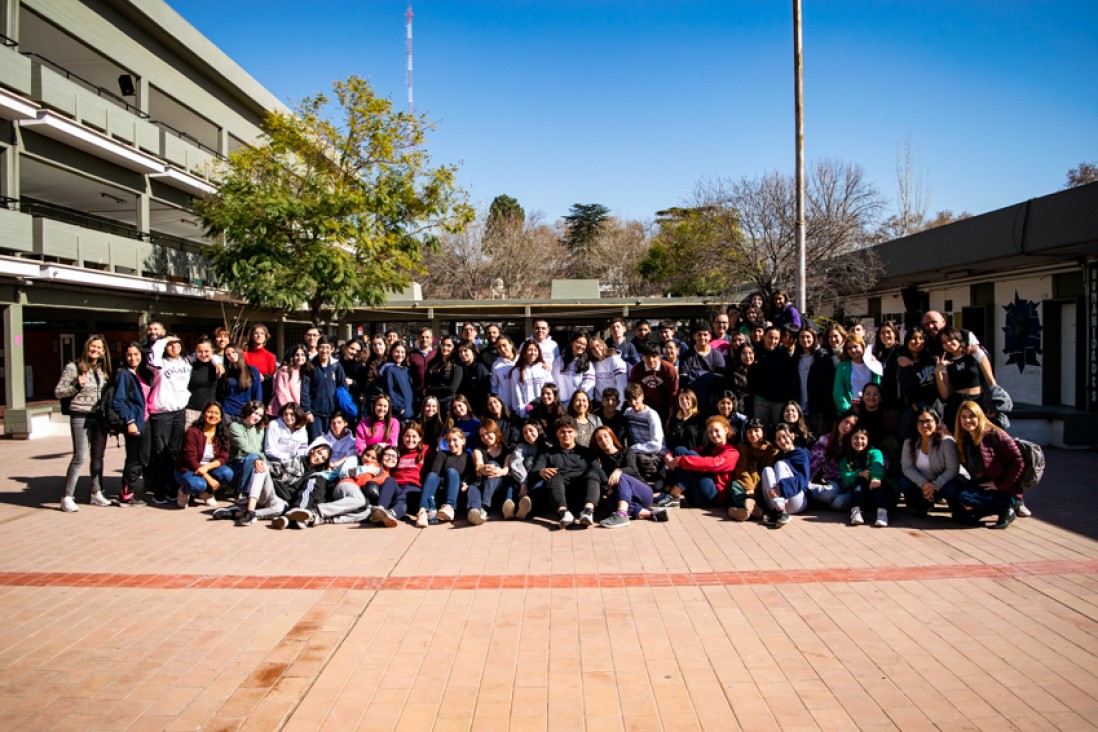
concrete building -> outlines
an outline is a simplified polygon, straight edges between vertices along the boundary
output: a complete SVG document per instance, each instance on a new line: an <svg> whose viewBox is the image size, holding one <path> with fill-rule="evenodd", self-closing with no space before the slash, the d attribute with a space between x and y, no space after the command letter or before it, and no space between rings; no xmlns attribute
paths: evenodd
<svg viewBox="0 0 1098 732"><path fill-rule="evenodd" d="M885 268L884 276L869 296L845 302L845 314L877 325L885 320L916 322L927 309L942 311L953 324L974 331L992 355L994 375L1016 401L1017 428L1046 445L1079 446L1098 444L1098 182L1041 197L877 246Z"/></svg>
<svg viewBox="0 0 1098 732"><path fill-rule="evenodd" d="M26 407L28 398L50 396L63 364L78 353L89 333L103 332L114 345L142 334L144 319L155 315L179 333L205 332L239 309L217 288L201 252L208 244L191 209L193 198L214 191L208 179L215 159L256 138L265 113L284 105L161 0L0 0L0 305L3 309L3 371L6 433L26 437L47 414Z"/></svg>

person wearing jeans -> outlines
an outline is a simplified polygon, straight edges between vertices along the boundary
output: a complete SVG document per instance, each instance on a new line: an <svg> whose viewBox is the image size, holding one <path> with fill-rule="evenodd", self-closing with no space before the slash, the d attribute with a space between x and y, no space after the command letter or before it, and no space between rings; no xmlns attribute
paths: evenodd
<svg viewBox="0 0 1098 732"><path fill-rule="evenodd" d="M734 433L727 419L718 414L709 418L706 423L707 444L698 452L680 447L675 450L674 455L666 455L665 460L667 468L673 471L666 484L669 490L653 503L659 507L677 507L684 496L691 506L706 507L724 505L725 491L731 480L732 472L739 458L739 453L731 443Z"/></svg>
<svg viewBox="0 0 1098 732"><path fill-rule="evenodd" d="M73 445L73 455L67 471L64 492L61 502L61 511L76 512L75 491L83 466L89 462L92 481L90 504L97 506L110 506L110 502L102 493L103 460L106 446L106 430L98 412L99 404L108 381L110 361L104 336L94 335L87 339L81 358L66 365L55 389L55 395L60 399L70 398L70 428Z"/></svg>
<svg viewBox="0 0 1098 732"><path fill-rule="evenodd" d="M421 509L426 509L428 513L435 510L437 493L441 484L445 483L445 496L441 506L437 511L437 520L442 521L453 521L458 500L459 494L476 480L474 458L465 450L466 438L464 431L456 426L445 434L448 451L441 451L437 453L430 469L423 482Z"/></svg>
<svg viewBox="0 0 1098 732"><path fill-rule="evenodd" d="M196 495L209 506L216 507L217 503L214 493L221 485L231 483L234 471L227 465L231 440L223 420L220 403L210 402L203 408L200 418L184 434L182 449L175 465L174 478L179 487L177 503L180 508L186 508L191 496Z"/></svg>

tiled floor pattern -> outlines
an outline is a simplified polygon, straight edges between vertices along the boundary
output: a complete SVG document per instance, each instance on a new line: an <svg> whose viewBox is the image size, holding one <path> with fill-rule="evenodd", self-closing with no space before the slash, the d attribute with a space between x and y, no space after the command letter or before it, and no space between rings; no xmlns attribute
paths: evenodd
<svg viewBox="0 0 1098 732"><path fill-rule="evenodd" d="M558 531L545 522L387 530L332 527L282 532L210 521L199 510L89 508L71 516L37 507L53 501L67 458L67 440L0 444L0 578L0 730L89 729L491 730L978 729L1094 729L1098 721L1098 516L1092 496L1098 456L1053 453L1046 481L1029 501L1038 518L1020 520L1006 532L956 529L945 520L897 521L889 529L847 528L836 514L799 516L782 532L729 522L703 511L680 510L669 525L635 525L621 531ZM111 448L107 466L116 471L121 453Z"/></svg>

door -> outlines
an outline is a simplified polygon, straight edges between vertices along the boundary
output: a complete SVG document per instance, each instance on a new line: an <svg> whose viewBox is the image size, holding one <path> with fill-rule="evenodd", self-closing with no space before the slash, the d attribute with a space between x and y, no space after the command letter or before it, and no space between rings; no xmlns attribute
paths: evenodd
<svg viewBox="0 0 1098 732"><path fill-rule="evenodd" d="M76 360L79 354L76 351L76 339L74 334L64 333L59 335L59 342L60 368L63 370L66 364Z"/></svg>
<svg viewBox="0 0 1098 732"><path fill-rule="evenodd" d="M1059 403L1065 406L1075 407L1077 405L1076 392L1077 364L1077 305L1073 303L1063 303L1060 309L1060 388Z"/></svg>

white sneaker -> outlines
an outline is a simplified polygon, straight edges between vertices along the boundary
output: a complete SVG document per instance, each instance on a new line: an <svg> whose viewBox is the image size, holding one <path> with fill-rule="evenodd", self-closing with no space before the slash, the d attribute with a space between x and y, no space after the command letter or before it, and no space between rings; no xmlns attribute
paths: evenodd
<svg viewBox="0 0 1098 732"><path fill-rule="evenodd" d="M888 514L887 509L881 508L877 508L877 516L876 520L874 524L875 527L888 527Z"/></svg>
<svg viewBox="0 0 1098 732"><path fill-rule="evenodd" d="M1032 517L1032 512L1025 504L1023 500L1018 500L1014 507L1015 513L1020 517Z"/></svg>
<svg viewBox="0 0 1098 732"><path fill-rule="evenodd" d="M79 509L73 497L66 496L61 499L60 507L63 512L78 512Z"/></svg>
<svg viewBox="0 0 1098 732"><path fill-rule="evenodd" d="M850 520L850 525L855 526L862 525L864 524L864 520L862 516L862 513L859 507L855 507L851 509Z"/></svg>
<svg viewBox="0 0 1098 732"><path fill-rule="evenodd" d="M111 506L112 502L103 495L102 492L96 492L91 495L89 503L93 506L97 506L102 507Z"/></svg>
<svg viewBox="0 0 1098 732"><path fill-rule="evenodd" d="M486 512L479 508L469 508L467 515L467 519L470 524L475 525L482 525L485 521L487 516Z"/></svg>
<svg viewBox="0 0 1098 732"><path fill-rule="evenodd" d="M505 520L515 519L516 503L511 499L506 499L502 505L502 515Z"/></svg>

